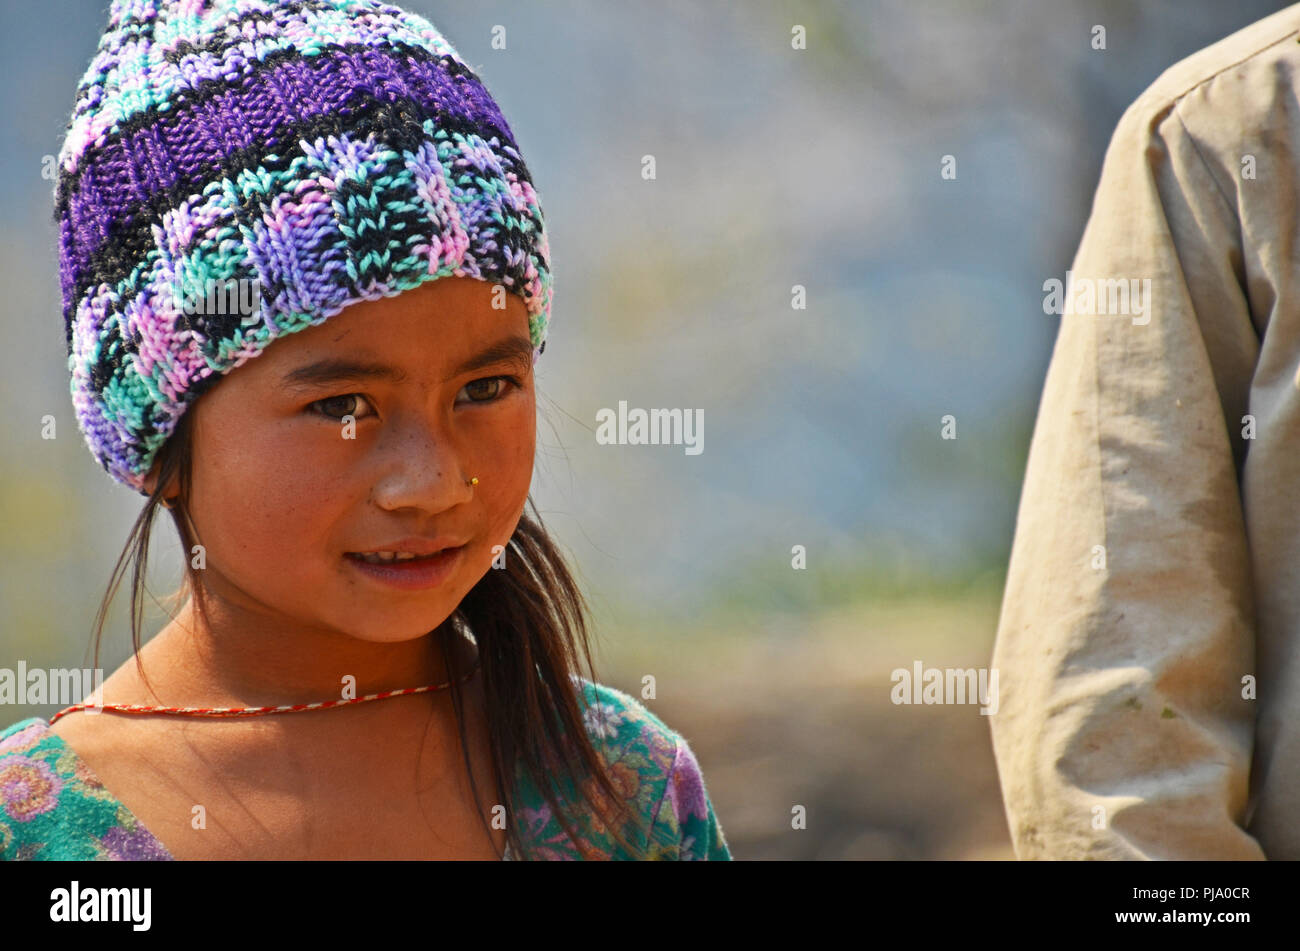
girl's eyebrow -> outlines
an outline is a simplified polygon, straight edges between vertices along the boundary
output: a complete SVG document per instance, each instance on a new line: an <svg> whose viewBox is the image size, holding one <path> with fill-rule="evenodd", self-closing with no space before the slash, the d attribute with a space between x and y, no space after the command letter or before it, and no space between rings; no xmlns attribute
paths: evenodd
<svg viewBox="0 0 1300 951"><path fill-rule="evenodd" d="M404 382L409 375L403 370L386 364L349 358L326 358L302 366L287 373L280 382L283 388L305 388L341 381L378 380L396 383ZM498 341L464 362L454 371L453 377L489 366L505 363L515 364L523 374L531 370L533 348L530 338L515 336Z"/></svg>

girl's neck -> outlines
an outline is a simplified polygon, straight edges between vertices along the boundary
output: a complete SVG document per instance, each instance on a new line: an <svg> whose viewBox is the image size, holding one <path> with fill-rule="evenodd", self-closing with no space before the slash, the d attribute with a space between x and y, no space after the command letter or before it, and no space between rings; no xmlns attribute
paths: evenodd
<svg viewBox="0 0 1300 951"><path fill-rule="evenodd" d="M352 695L447 682L449 675L438 636L431 634L400 642L382 643L364 641L334 632L276 632L226 622L221 610L208 605L212 628L194 611L192 599L157 635L141 647L140 657L148 682L140 680L137 666L132 660L104 684L104 702L189 706L257 706L315 702L344 697L345 686L352 685ZM458 670L465 671L477 655L473 644L459 635L453 642L458 654Z"/></svg>

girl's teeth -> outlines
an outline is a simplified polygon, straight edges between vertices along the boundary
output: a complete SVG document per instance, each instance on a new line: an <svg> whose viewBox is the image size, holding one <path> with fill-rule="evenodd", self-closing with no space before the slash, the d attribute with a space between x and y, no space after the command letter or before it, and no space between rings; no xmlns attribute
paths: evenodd
<svg viewBox="0 0 1300 951"><path fill-rule="evenodd" d="M433 556L417 556L411 553L402 552L404 553L385 552L383 553L376 553L360 554L356 557L368 563L379 564L391 563L395 561L407 561L416 559L417 557L425 558Z"/></svg>

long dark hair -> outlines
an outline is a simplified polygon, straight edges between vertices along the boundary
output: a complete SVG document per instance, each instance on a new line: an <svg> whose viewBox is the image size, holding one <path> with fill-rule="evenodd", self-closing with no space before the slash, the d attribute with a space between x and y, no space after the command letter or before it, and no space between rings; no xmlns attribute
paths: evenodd
<svg viewBox="0 0 1300 951"><path fill-rule="evenodd" d="M466 596L453 614L433 631L444 653L463 754L476 804L480 799L469 754L460 678L465 674L453 641L468 629L478 649L487 708L493 779L500 803L505 807L507 840L515 857L529 859L528 844L520 837L515 781L517 763L543 796L565 833L584 857L592 856L584 842L582 829L606 830L622 848L638 855L619 830L628 806L615 786L584 725L575 679L584 658L589 680L596 681L587 632L587 606L558 548L548 535L530 496L531 518L526 509L510 541L504 568L492 568ZM131 629L133 650L141 677L147 680L139 654L146 564L154 516L160 508L172 514L186 560L180 589L165 598L171 613L192 595L197 611L206 619L205 587L189 556L199 542L188 512L192 461L191 406L159 452L159 477L115 566L110 585L97 614L93 638L96 669L105 618L129 560L132 565ZM179 490L170 509L160 503L175 478Z"/></svg>

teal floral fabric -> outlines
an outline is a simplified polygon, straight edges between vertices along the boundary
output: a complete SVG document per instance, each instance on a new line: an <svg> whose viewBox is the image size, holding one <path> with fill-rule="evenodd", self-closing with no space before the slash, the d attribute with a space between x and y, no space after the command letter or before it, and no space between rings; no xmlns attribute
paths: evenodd
<svg viewBox="0 0 1300 951"><path fill-rule="evenodd" d="M615 787L632 807L620 831L633 850L622 848L594 815L580 820L581 837L576 844L569 838L535 786L521 773L517 778L517 815L528 858L538 860L623 860L645 858L664 860L730 860L732 856L706 790L700 767L687 742L635 699L613 688L579 678L585 725L598 751L607 760ZM172 860L167 848L104 786L77 754L52 732L43 718L28 718L0 731L0 860ZM505 859L519 858L507 849Z"/></svg>
<svg viewBox="0 0 1300 951"><path fill-rule="evenodd" d="M558 860L582 858L625 860L639 858L675 860L730 860L732 856L708 796L701 769L686 741L636 700L620 691L581 678L584 724L596 748L610 765L611 779L622 797L634 806L619 831L638 854L619 847L595 817L586 816L589 827L577 850L533 784L522 775L517 779L521 802L528 803L521 811L522 835L532 858ZM596 798L594 783L587 783L592 798Z"/></svg>

